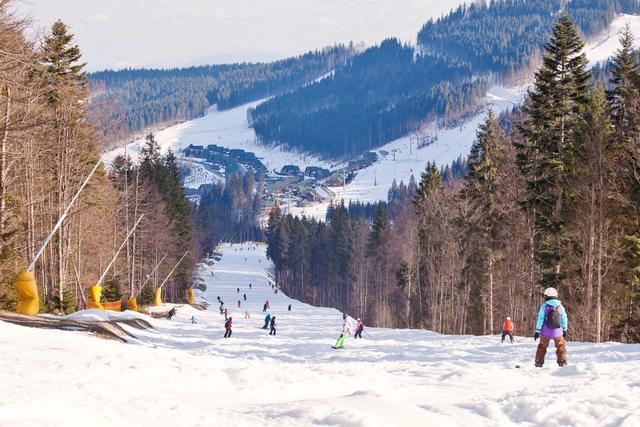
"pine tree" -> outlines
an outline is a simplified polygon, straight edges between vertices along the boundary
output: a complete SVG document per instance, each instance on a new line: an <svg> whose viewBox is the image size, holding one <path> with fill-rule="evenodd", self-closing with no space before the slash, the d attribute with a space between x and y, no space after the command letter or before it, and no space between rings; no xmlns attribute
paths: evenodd
<svg viewBox="0 0 640 427"><path fill-rule="evenodd" d="M498 208L500 202L497 198L499 166L501 159L501 147L504 143L504 134L492 112L490 110L487 119L480 127L468 158L468 166L469 170L462 194L469 202L471 214L467 221L467 233L474 237L470 237L474 247L468 264L479 263L473 270L481 277L475 277L474 283L480 284L481 293L487 297L484 311L489 332L494 331L494 320L493 316L494 302L494 289L495 265L499 249L497 239L497 229L501 221Z"/></svg>
<svg viewBox="0 0 640 427"><path fill-rule="evenodd" d="M617 51L611 62L611 76L609 81L611 89L607 91L607 98L611 110L612 120L621 142L630 141L638 135L638 122L637 111L638 86L640 82L640 67L637 60L637 54L634 48L634 37L628 22L620 38L621 47Z"/></svg>
<svg viewBox="0 0 640 427"><path fill-rule="evenodd" d="M561 285L566 272L561 269L565 248L566 227L571 215L571 197L572 189L568 188L569 178L575 167L575 132L582 114L588 104L590 84L590 73L587 69L587 56L582 52L584 45L570 17L565 12L554 27L550 42L546 45L542 68L536 73L535 86L523 108L527 116L520 128L525 141L518 145L518 163L527 180L528 195L524 203L525 208L533 212L536 231L535 255L542 272L540 284L544 287Z"/></svg>
<svg viewBox="0 0 640 427"><path fill-rule="evenodd" d="M141 155L140 173L142 177L146 178L157 179L158 169L161 164L161 157L159 144L157 142L154 134L150 132L146 136L144 145L141 150L140 157Z"/></svg>
<svg viewBox="0 0 640 427"><path fill-rule="evenodd" d="M435 162L428 162L424 171L421 175L421 180L416 190L416 194L414 198L414 204L418 207L424 203L425 203L431 193L442 187L442 178L436 166Z"/></svg>

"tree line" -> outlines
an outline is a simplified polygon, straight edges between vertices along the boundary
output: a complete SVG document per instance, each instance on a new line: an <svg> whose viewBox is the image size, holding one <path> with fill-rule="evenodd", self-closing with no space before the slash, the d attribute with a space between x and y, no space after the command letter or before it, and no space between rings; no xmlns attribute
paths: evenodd
<svg viewBox="0 0 640 427"><path fill-rule="evenodd" d="M331 75L319 81L273 98L249 110L250 124L264 143L282 144L329 158L353 157L380 146L419 128L420 124L428 117L440 117L446 120L477 109L488 88L487 81L473 78L473 71L468 64L418 52L412 47L401 43L396 39L387 39L378 46L374 46L348 60L344 66L336 68Z"/></svg>
<svg viewBox="0 0 640 427"><path fill-rule="evenodd" d="M427 51L440 53L470 63L474 70L499 74L510 78L529 74L529 70L538 65L545 43L551 34L551 30L560 10L564 8L573 18L584 37L592 37L604 31L619 13L640 13L640 5L635 0L573 0L568 2L561 0L492 0L473 2L462 5L444 17L428 21L418 33L418 42Z"/></svg>
<svg viewBox="0 0 640 427"><path fill-rule="evenodd" d="M269 63L242 63L196 66L185 68L163 69L141 69L107 70L88 74L92 90L91 105L99 130L108 134L111 139L118 136L126 136L153 126L187 120L202 116L209 106L216 104L220 111L299 87L328 72L355 53L354 45L337 45L320 50L311 51L302 55Z"/></svg>
<svg viewBox="0 0 640 427"><path fill-rule="evenodd" d="M12 15L9 0L0 3L0 309L15 310L15 292L12 283L17 273L24 270L67 207L85 179L98 162L100 139L88 115L89 85L79 49L64 22L56 21L40 43L31 41L24 35L29 29L27 22ZM164 277L183 252L192 247L191 207L184 196L173 154L162 158L151 144L141 165L133 166L129 159L118 158L110 172L100 166L35 265L34 273L38 284L42 310L49 312L67 312L87 306L86 287L95 283L104 272L131 228L143 213L144 217L111 268L106 272L105 289L107 297L134 296L161 256L166 255L165 263L158 268L147 285L151 290ZM164 287L166 298L175 301L182 300L191 280L191 274L197 254L193 250L182 266Z"/></svg>
<svg viewBox="0 0 640 427"><path fill-rule="evenodd" d="M511 316L519 334L532 333L543 289L556 286L571 318L568 335L575 340L640 342L640 316L638 300L640 273L640 68L629 27L621 37L621 45L611 63L607 89L592 80L579 31L568 14L561 14L553 29L533 86L521 110L507 113L500 120L491 113L479 129L467 162L468 173L463 179L450 178L446 183L435 163L428 163L414 193L390 219L388 206L380 204L373 221L350 217L344 204L334 207L330 224L282 214L277 207L270 215L267 235L269 257L274 261L277 284L294 296L315 304L333 306L363 318L372 325L430 329L441 333L482 334L498 333L503 316Z"/></svg>

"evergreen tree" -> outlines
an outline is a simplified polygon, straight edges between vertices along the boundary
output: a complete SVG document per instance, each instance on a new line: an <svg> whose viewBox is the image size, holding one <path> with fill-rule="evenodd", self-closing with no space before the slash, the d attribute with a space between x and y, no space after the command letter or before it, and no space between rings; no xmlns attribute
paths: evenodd
<svg viewBox="0 0 640 427"><path fill-rule="evenodd" d="M427 162L425 170L421 175L421 180L416 190L416 194L414 198L414 205L419 206L425 203L431 193L436 190L442 187L442 178L439 172L434 161L434 162Z"/></svg>
<svg viewBox="0 0 640 427"><path fill-rule="evenodd" d="M589 99L590 73L587 69L587 59L583 51L584 45L573 22L567 14L563 14L555 25L550 42L546 46L541 69L536 73L535 86L523 108L527 116L521 128L525 141L518 145L518 159L521 170L527 180L528 195L524 205L533 212L536 231L536 242L535 255L542 272L541 286L561 286L565 272L561 269L567 223L570 219L572 189L568 187L571 175L575 167L575 132Z"/></svg>
<svg viewBox="0 0 640 427"><path fill-rule="evenodd" d="M613 122L621 142L629 141L638 135L638 120L637 116L638 92L638 86L640 82L640 67L637 60L637 53L634 48L634 37L628 22L620 38L621 47L617 51L611 62L611 76L609 81L611 89L607 91L607 99L610 105Z"/></svg>
<svg viewBox="0 0 640 427"><path fill-rule="evenodd" d="M473 282L482 289L476 295L486 295L484 311L489 332L494 330L494 320L493 316L494 302L494 289L495 265L498 251L497 230L501 221L499 213L499 200L497 200L499 166L501 161L501 156L504 134L492 112L490 110L486 121L480 127L468 158L468 171L462 196L468 200L470 207L470 214L467 220L467 232L472 243L472 249L468 262L470 266L477 263L472 270Z"/></svg>

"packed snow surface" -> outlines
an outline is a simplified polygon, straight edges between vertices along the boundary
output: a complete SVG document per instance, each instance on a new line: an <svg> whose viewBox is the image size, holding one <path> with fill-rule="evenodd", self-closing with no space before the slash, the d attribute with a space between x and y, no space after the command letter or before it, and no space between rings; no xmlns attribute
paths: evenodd
<svg viewBox="0 0 640 427"><path fill-rule="evenodd" d="M331 349L342 327L341 313L334 309L314 307L290 299L280 291L274 294L267 276L271 267L263 246L251 244L223 245L221 261L210 266L202 263L200 271L208 286L206 293L197 291L197 299L211 304L207 312L179 304L173 320L147 318L156 328L148 331L130 330L139 339L129 344L95 338L86 333L33 329L0 322L0 426L104 426L109 425L178 426L207 426L221 424L233 426L403 426L447 425L482 426L511 425L640 426L640 346L614 343L595 344L568 342L569 367L556 367L552 348L548 354L544 369L533 368L535 346L529 326L516 325L516 344L501 344L498 336L444 336L429 331L366 328L363 340L348 339L343 350ZM217 296L229 307L234 326L232 338L222 339L224 318L218 313ZM277 336L270 336L263 328L262 305L267 298L271 304L270 314L276 316ZM93 310L73 315L84 320L104 318ZM194 315L198 324L190 324ZM244 319L247 310L252 318Z"/></svg>
<svg viewBox="0 0 640 427"><path fill-rule="evenodd" d="M594 42L587 44L585 51L591 66L605 61L614 55L616 51L620 48L619 38L627 23L635 37L635 48L640 47L640 16L623 14L615 19L609 26L605 33Z"/></svg>
<svg viewBox="0 0 640 427"><path fill-rule="evenodd" d="M206 115L200 118L184 122L158 131L155 136L163 154L170 149L177 153L191 144L206 146L212 144L232 149L242 149L255 154L269 170L277 169L279 171L285 164L296 164L303 169L308 165L328 167L330 164L312 155L297 153L286 149L282 146L267 146L258 142L254 130L249 127L247 120L247 110L265 101L263 100L230 109L221 111L214 107L209 108ZM135 159L144 145L144 137L128 145L129 154ZM105 159L109 164L119 154L124 154L124 146L107 152Z"/></svg>

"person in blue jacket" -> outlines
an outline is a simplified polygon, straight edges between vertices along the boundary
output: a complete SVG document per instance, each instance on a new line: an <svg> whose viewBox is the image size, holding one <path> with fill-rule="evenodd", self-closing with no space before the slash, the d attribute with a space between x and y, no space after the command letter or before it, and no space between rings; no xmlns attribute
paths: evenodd
<svg viewBox="0 0 640 427"><path fill-rule="evenodd" d="M558 291L551 287L544 290L545 300L538 313L534 340L540 339L535 358L535 367L542 367L544 363L547 349L551 340L553 340L556 350L557 362L559 366L566 366L567 363L566 338L568 326L568 319L566 311L558 298Z"/></svg>

